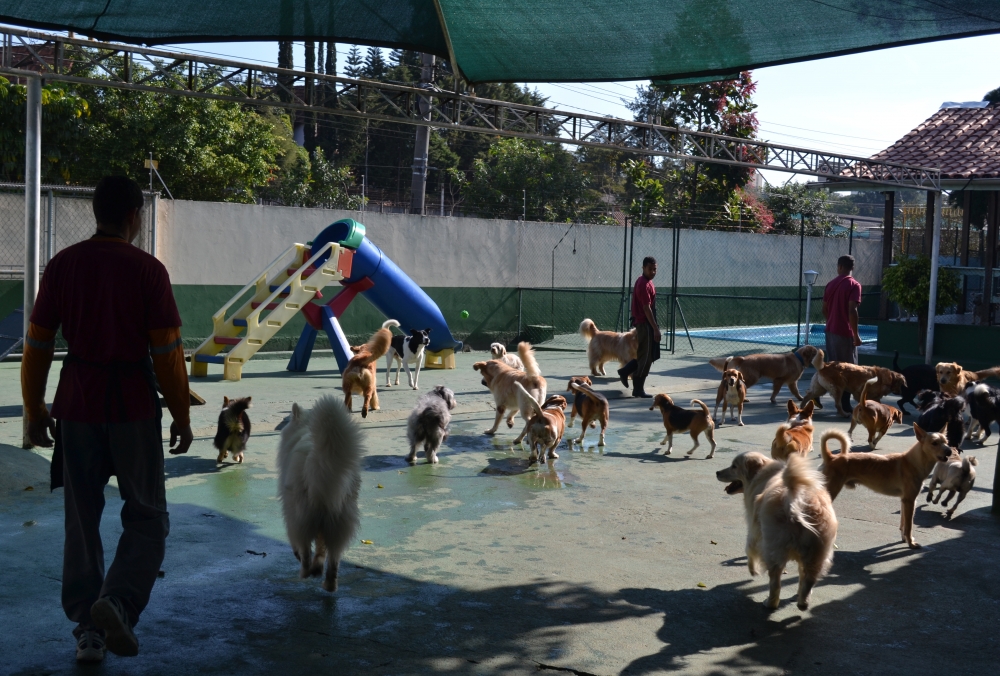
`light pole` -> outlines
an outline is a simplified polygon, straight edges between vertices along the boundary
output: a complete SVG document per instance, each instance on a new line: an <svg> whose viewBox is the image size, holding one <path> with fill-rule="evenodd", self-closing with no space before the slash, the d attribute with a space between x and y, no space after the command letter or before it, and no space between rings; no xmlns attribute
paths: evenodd
<svg viewBox="0 0 1000 676"><path fill-rule="evenodd" d="M805 342L806 346L810 344L810 314L811 306L812 290L818 276L818 272L814 270L808 270L803 273L805 282L808 288L808 292L806 300L806 321Z"/></svg>

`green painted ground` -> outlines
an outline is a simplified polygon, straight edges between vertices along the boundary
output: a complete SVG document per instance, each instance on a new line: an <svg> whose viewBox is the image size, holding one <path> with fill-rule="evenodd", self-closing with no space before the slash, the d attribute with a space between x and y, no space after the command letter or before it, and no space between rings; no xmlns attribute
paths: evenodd
<svg viewBox="0 0 1000 676"><path fill-rule="evenodd" d="M469 366L483 354L461 354L458 370L422 372L420 385L449 384L459 398L451 437L438 466L405 464L405 418L418 393L405 388L380 389L383 409L362 422L367 447L361 499L362 529L343 566L339 593L324 593L316 580L302 581L284 535L276 493L275 456L280 426L294 401L307 404L340 384L331 359L315 359L310 373L290 375L279 360L253 360L240 383L221 382L218 370L193 385L211 404L193 410L197 439L189 455L166 459L172 527L163 576L137 629L143 652L135 659L108 657L102 674L278 673L399 674L533 674L544 668L582 674L641 674L668 671L714 674L884 674L991 673L995 666L1000 583L995 564L1000 552L1000 525L988 512L997 450L977 448L979 480L953 521L943 521L940 507L921 505L916 518L918 540L927 546L914 553L898 543L898 501L861 489L843 492L835 504L841 524L833 571L815 590L812 610L800 613L791 601L797 580L794 564L787 571L781 609L769 616L761 607L767 582L749 577L743 554L745 531L742 500L726 496L713 474L743 450L767 451L782 410L767 404L768 386L753 387L743 428L728 424L717 430L718 456L706 461L707 444L688 460L689 439L680 438L673 456L662 455L660 417L608 378L597 382L613 406L607 447L598 449L595 435L580 449L560 448L560 459L541 467L527 467L525 451L511 448L512 431L488 439L480 433L492 423L491 399ZM17 448L21 427L17 364L0 363L0 453L8 488L0 497L0 644L4 674L73 674L71 627L59 608L63 496L47 492L44 457ZM253 433L245 464L217 466L210 440L222 396L253 395ZM686 403L695 396L712 402L718 374L700 360L667 357L656 364L649 385ZM542 352L538 357L553 392L585 368L580 353ZM110 486L103 530L108 553L119 533L117 491ZM905 450L912 442L912 431L896 426L879 451ZM846 428L827 408L817 421L817 434L831 425Z"/></svg>

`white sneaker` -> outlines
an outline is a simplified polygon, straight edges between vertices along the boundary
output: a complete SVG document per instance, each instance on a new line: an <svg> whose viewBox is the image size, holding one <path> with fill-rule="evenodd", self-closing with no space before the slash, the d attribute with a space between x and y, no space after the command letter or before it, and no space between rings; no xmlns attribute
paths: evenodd
<svg viewBox="0 0 1000 676"><path fill-rule="evenodd" d="M86 663L97 663L103 661L105 654L105 642L104 638L98 630L86 630L80 635L77 640L76 658L77 662Z"/></svg>
<svg viewBox="0 0 1000 676"><path fill-rule="evenodd" d="M139 651L139 646L127 615L119 600L115 597L108 596L98 599L91 608L91 619L94 625L104 630L107 649L118 656L136 656Z"/></svg>

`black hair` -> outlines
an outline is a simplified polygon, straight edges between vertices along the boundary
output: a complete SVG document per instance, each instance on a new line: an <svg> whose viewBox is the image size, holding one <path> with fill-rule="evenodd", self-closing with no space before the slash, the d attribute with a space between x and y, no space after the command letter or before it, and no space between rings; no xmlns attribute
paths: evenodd
<svg viewBox="0 0 1000 676"><path fill-rule="evenodd" d="M656 265L657 263L656 259L651 256L647 256L643 259L642 266L644 268L650 265Z"/></svg>
<svg viewBox="0 0 1000 676"><path fill-rule="evenodd" d="M142 209L144 200L141 189L135 181L125 176L104 176L98 183L95 190L92 205L97 224L117 229L122 225L129 211L133 209Z"/></svg>
<svg viewBox="0 0 1000 676"><path fill-rule="evenodd" d="M839 258L837 263L838 267L844 268L850 271L854 269L855 260L853 256L849 255L844 255Z"/></svg>

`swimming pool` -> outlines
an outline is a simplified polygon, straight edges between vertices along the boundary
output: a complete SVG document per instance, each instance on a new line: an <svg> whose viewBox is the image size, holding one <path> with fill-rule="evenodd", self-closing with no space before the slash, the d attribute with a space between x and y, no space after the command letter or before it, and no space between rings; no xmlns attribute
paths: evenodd
<svg viewBox="0 0 1000 676"><path fill-rule="evenodd" d="M787 346L793 347L797 344L804 344L805 326L801 326L801 339L797 341L799 335L799 327L795 324L782 324L780 325L736 327L724 327L690 330L690 337L695 338ZM810 328L810 344L821 348L825 346L825 324L812 324ZM863 344L868 345L877 343L877 325L859 325L859 333ZM683 327L678 327L678 340L684 340Z"/></svg>

